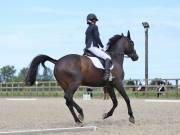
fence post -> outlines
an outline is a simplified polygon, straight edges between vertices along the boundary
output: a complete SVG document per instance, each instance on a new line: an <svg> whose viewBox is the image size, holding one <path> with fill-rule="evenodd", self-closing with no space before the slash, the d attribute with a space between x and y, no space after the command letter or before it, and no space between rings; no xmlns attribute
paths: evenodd
<svg viewBox="0 0 180 135"><path fill-rule="evenodd" d="M135 89L137 89L138 87L138 80L135 80ZM136 91L137 90L135 90L135 91Z"/></svg>
<svg viewBox="0 0 180 135"><path fill-rule="evenodd" d="M178 80L176 80L176 92L178 98Z"/></svg>
<svg viewBox="0 0 180 135"><path fill-rule="evenodd" d="M165 86L164 84L165 92L166 96L169 96L168 89L168 84L167 86L168 82L169 81L165 80Z"/></svg>
<svg viewBox="0 0 180 135"><path fill-rule="evenodd" d="M38 96L38 92L37 88L38 84L38 81L35 82L36 86L35 84L36 90L36 96Z"/></svg>
<svg viewBox="0 0 180 135"><path fill-rule="evenodd" d="M22 91L20 89L20 85L19 87L20 83L17 83L17 88L16 95L20 95L19 94L18 92ZM27 90L25 89L24 89L25 91Z"/></svg>
<svg viewBox="0 0 180 135"><path fill-rule="evenodd" d="M148 79L145 79L145 95L148 96L148 92L149 86Z"/></svg>
<svg viewBox="0 0 180 135"><path fill-rule="evenodd" d="M48 85L48 91L50 91L51 82L49 80Z"/></svg>
<svg viewBox="0 0 180 135"><path fill-rule="evenodd" d="M7 83L5 82L6 94L6 96L8 96L8 92Z"/></svg>
<svg viewBox="0 0 180 135"><path fill-rule="evenodd" d="M2 94L2 83L0 83L0 97Z"/></svg>
<svg viewBox="0 0 180 135"><path fill-rule="evenodd" d="M12 85L12 90L11 88L12 92L11 90L13 96L14 94L14 84L13 81L11 87Z"/></svg>

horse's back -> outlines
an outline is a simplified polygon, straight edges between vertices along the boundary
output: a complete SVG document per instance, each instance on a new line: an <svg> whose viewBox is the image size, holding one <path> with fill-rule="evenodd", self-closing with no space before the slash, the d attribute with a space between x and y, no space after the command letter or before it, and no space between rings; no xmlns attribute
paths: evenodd
<svg viewBox="0 0 180 135"><path fill-rule="evenodd" d="M71 54L67 55L59 59L55 65L55 69L58 70L56 69L61 70L70 70L77 69L75 70L79 69L80 65L80 58L81 56L77 54Z"/></svg>
<svg viewBox="0 0 180 135"><path fill-rule="evenodd" d="M67 55L59 59L55 65L54 72L55 78L56 78L58 82L62 82L62 80L67 81L78 82L82 84L83 85L90 85L89 82L90 82L95 85L101 81L102 81L103 75L104 73L102 69L98 69L94 67L91 61L88 57L75 54L69 54L71 55Z"/></svg>

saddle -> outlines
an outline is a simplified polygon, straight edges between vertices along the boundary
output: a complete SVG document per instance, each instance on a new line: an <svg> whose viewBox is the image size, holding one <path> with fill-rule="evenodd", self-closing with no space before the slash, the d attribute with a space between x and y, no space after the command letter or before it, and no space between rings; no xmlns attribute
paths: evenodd
<svg viewBox="0 0 180 135"><path fill-rule="evenodd" d="M84 53L83 56L86 56L91 59L91 60L93 64L96 68L105 69L105 60L97 56L91 52L87 49L84 49ZM111 68L110 69L114 68L113 67L113 65L111 62Z"/></svg>

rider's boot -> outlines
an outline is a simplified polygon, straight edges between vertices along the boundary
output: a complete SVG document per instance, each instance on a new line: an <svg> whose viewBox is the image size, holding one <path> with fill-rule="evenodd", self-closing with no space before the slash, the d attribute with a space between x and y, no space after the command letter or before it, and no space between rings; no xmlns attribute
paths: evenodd
<svg viewBox="0 0 180 135"><path fill-rule="evenodd" d="M110 76L110 72L111 60L110 59L106 59L105 62L105 70L104 79L105 81L109 81Z"/></svg>

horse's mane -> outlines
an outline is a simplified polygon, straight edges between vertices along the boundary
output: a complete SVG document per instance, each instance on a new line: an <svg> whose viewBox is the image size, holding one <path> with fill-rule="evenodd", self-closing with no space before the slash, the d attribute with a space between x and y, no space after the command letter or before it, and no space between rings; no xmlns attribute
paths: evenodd
<svg viewBox="0 0 180 135"><path fill-rule="evenodd" d="M122 35L117 35L119 34L115 35L109 39L109 40L107 44L107 51L109 51L112 45L114 45L118 40L122 38Z"/></svg>

